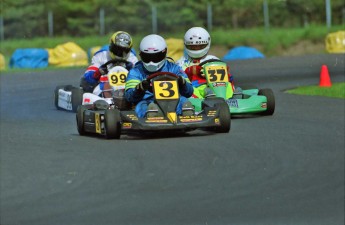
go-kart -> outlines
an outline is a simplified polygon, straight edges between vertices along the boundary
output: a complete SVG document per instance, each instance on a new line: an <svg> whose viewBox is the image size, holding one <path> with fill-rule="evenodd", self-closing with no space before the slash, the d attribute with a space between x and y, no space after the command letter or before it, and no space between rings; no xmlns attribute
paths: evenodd
<svg viewBox="0 0 345 225"><path fill-rule="evenodd" d="M124 92L125 82L128 72L128 70L118 64L129 63L126 60L116 59L106 62L103 67L113 63L113 66L106 75L102 75L100 78L100 83L104 83L104 87L102 91L98 86L92 86L85 88L85 84L80 86L84 86L84 88L80 87L75 87L71 85L63 85L57 86L54 92L54 103L57 109L69 111L76 112L79 105L86 104L91 104L96 101L102 99L110 104L114 104L113 100L117 100L113 97L114 91L121 103L123 103L122 96ZM83 82L83 80L80 81Z"/></svg>
<svg viewBox="0 0 345 225"><path fill-rule="evenodd" d="M159 115L151 117L146 114L144 118L138 117L133 107L122 110L103 100L99 100L89 105L82 105L78 107L76 115L77 128L80 135L93 134L103 135L109 139L119 139L122 134L139 133L142 131L158 132L165 131L181 131L186 132L200 128L208 131L220 133L226 133L230 131L231 121L231 115L227 104L223 98L219 98L205 99L201 104L201 111L197 114L193 113L187 116L177 115L176 108L179 102L180 95L177 81L178 77L176 74L167 72L158 72L151 75L147 78L151 85L150 87L154 97L154 101L158 106L162 113Z"/></svg>
<svg viewBox="0 0 345 225"><path fill-rule="evenodd" d="M245 114L250 114L273 115L275 108L275 100L273 92L271 89L258 89L252 86L244 87L236 87L235 92L233 89L228 77L227 72L227 64L221 60L215 59L211 59L203 62L199 64L202 68L204 74L207 81L207 89L206 98L219 97L224 99L228 105L232 116L236 115ZM189 99L195 108L196 111L202 111L202 103L205 99L195 98L189 98Z"/></svg>

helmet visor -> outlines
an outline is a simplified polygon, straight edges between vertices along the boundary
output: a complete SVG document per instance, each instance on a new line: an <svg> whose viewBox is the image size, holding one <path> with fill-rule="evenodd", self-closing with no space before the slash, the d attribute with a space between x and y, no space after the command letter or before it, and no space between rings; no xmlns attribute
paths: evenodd
<svg viewBox="0 0 345 225"><path fill-rule="evenodd" d="M150 53L140 52L140 54L141 60L145 63L153 62L156 63L160 62L164 59L166 58L166 51L162 51L160 52L154 53Z"/></svg>
<svg viewBox="0 0 345 225"><path fill-rule="evenodd" d="M124 57L130 52L130 48L119 46L118 46L113 43L111 43L109 47L109 50L115 55L119 57Z"/></svg>
<svg viewBox="0 0 345 225"><path fill-rule="evenodd" d="M200 50L206 48L208 44L203 44L201 45L186 45L186 48L190 50Z"/></svg>

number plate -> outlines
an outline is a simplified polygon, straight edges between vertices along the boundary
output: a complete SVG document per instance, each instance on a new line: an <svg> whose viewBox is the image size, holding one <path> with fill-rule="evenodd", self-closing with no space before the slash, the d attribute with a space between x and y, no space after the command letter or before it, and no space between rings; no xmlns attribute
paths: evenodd
<svg viewBox="0 0 345 225"><path fill-rule="evenodd" d="M217 66L214 65L210 66L206 66L205 68L206 76L209 82L229 82L226 66Z"/></svg>
<svg viewBox="0 0 345 225"><path fill-rule="evenodd" d="M177 82L176 80L172 81L154 81L153 85L154 85L155 98L159 100L164 99L178 99L179 97L178 87Z"/></svg>
<svg viewBox="0 0 345 225"><path fill-rule="evenodd" d="M117 72L109 73L108 76L108 80L110 85L114 87L122 86L126 85L125 84L128 72L120 71L122 72Z"/></svg>

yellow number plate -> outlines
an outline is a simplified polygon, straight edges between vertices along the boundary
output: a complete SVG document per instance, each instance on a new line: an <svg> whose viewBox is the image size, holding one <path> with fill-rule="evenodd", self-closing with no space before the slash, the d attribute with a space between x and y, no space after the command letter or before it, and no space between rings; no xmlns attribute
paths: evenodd
<svg viewBox="0 0 345 225"><path fill-rule="evenodd" d="M114 87L119 86L124 86L125 84L125 83L127 76L128 72L120 71L122 72L117 72L109 73L108 76L108 80L110 85Z"/></svg>
<svg viewBox="0 0 345 225"><path fill-rule="evenodd" d="M158 99L178 99L179 97L178 87L177 82L176 80L172 81L154 81L153 86L154 84L155 98Z"/></svg>
<svg viewBox="0 0 345 225"><path fill-rule="evenodd" d="M229 82L228 73L227 75L227 70L226 66L207 66L205 69L207 76L206 76L209 82Z"/></svg>

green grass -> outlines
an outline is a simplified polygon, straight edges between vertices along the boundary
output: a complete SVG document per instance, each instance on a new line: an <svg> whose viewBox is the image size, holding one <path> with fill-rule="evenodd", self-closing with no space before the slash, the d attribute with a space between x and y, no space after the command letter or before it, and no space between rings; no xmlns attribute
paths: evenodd
<svg viewBox="0 0 345 225"><path fill-rule="evenodd" d="M344 29L343 25L334 25L329 31L325 25L313 25L306 28L299 27L297 28L279 28L273 27L267 32L262 28L241 29L215 30L211 31L212 41L212 45L225 46L226 49L230 49L236 46L242 45L255 47L267 57L282 55L283 52L293 46L302 41L308 41L314 44L324 44L326 35L331 32L339 31ZM68 42L74 42L87 52L91 48L95 46L102 46L108 43L111 33L103 36L69 37L43 37L30 39L26 38L20 39L6 39L0 42L0 52L5 58L6 71L8 71L9 61L14 51L19 48L54 48L58 45ZM133 35L134 49L138 51L139 44L144 35ZM174 37L175 38L182 38L184 34L182 33L169 34L165 33L162 36L166 38ZM327 51L322 49L323 53ZM320 51L320 49L316 49L315 50ZM313 52L316 53L322 53L320 52ZM49 66L51 69L53 66Z"/></svg>
<svg viewBox="0 0 345 225"><path fill-rule="evenodd" d="M239 29L233 30L215 30L211 32L212 40L212 45L223 45L230 49L232 47L240 45L259 46L261 47L264 54L269 56L278 55L280 50L283 48L287 48L303 40L309 40L315 43L320 42L324 43L324 39L329 32L344 30L343 25L335 25L329 31L323 24L318 26L311 26L307 28L271 28L269 32L265 32L264 28ZM53 48L60 44L61 44L71 41L76 43L86 51L93 46L102 46L108 43L109 37L111 33L101 37L97 35L84 37L45 37L29 39L6 39L0 42L0 53L9 58L17 48ZM137 50L143 35L133 35L134 47ZM166 38L173 37L178 38L178 37L182 38L184 34L164 34L162 36Z"/></svg>
<svg viewBox="0 0 345 225"><path fill-rule="evenodd" d="M340 98L345 99L345 82L340 82L342 83L333 83L331 87L308 86L302 87L298 87L298 88L286 91L287 93L294 94L302 95L319 96L331 97L336 98Z"/></svg>

